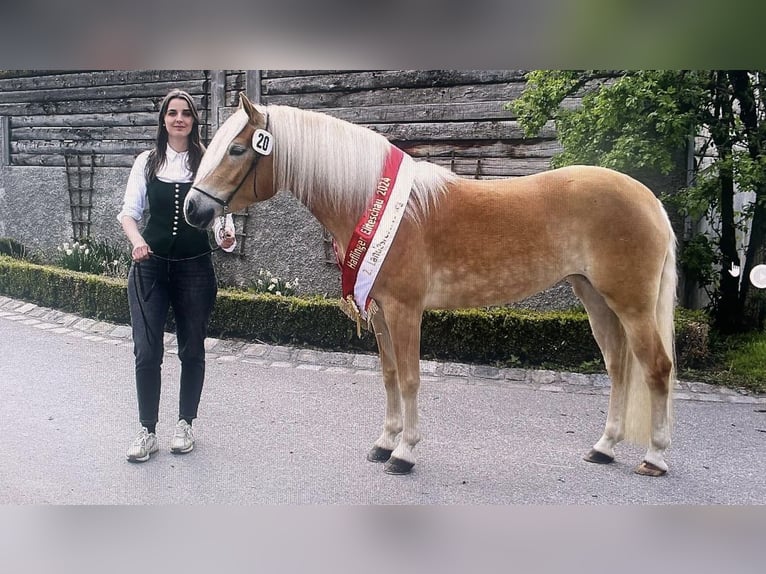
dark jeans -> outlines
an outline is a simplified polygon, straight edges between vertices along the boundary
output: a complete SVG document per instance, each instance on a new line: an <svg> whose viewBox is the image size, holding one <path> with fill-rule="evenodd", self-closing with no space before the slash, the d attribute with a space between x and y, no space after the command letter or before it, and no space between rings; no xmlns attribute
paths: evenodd
<svg viewBox="0 0 766 574"><path fill-rule="evenodd" d="M180 261L169 261L155 257L131 266L128 277L128 294L134 345L136 383L140 423L145 426L157 423L161 388L161 367L164 351L163 335L169 308L173 308L175 318L179 357L181 364L179 407L179 418L196 418L205 375L205 350L204 345L208 323L217 293L217 284L211 256L207 254L197 258Z"/></svg>

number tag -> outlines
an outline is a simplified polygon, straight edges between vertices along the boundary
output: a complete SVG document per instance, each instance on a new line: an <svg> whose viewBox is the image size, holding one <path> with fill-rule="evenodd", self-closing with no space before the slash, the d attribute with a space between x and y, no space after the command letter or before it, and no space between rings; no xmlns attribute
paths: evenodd
<svg viewBox="0 0 766 574"><path fill-rule="evenodd" d="M252 146L255 151L263 155L270 155L273 148L273 137L271 133L262 129L257 129L253 135L252 140Z"/></svg>

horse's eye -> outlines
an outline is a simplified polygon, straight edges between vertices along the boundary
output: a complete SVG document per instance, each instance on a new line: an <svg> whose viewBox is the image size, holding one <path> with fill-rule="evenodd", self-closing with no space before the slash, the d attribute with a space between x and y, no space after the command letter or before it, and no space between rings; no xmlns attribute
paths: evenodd
<svg viewBox="0 0 766 574"><path fill-rule="evenodd" d="M242 155L247 151L246 147L240 145L236 145L236 144L231 146L229 150L229 154L233 156L238 156Z"/></svg>

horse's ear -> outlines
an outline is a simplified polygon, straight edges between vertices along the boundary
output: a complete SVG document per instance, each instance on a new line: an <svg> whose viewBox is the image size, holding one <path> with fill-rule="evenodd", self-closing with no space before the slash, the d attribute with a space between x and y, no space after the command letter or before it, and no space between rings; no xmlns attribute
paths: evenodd
<svg viewBox="0 0 766 574"><path fill-rule="evenodd" d="M263 125L264 121L263 115L258 111L252 103L247 97L244 92L239 92L239 107L245 111L250 119L256 126Z"/></svg>

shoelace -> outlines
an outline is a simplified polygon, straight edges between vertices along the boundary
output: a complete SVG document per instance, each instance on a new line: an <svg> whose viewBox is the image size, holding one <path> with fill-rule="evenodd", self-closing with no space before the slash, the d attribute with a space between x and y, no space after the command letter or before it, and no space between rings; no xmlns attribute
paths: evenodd
<svg viewBox="0 0 766 574"><path fill-rule="evenodd" d="M141 447L145 447L149 438L149 433L145 430L141 430L134 440L134 445L137 445Z"/></svg>

